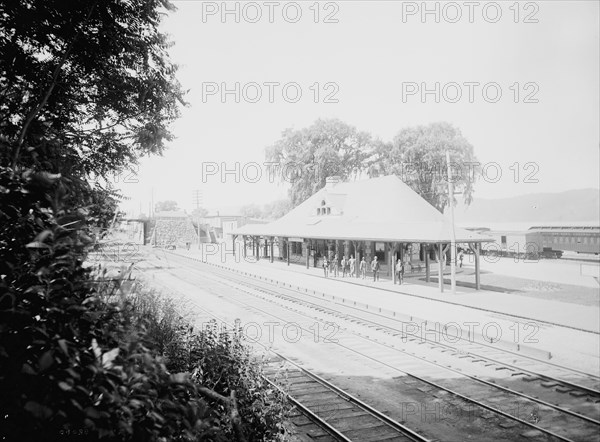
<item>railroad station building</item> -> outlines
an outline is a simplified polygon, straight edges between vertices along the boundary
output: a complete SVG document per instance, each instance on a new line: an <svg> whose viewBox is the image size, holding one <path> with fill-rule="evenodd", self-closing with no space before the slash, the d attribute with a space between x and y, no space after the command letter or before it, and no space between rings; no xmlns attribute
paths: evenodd
<svg viewBox="0 0 600 442"><path fill-rule="evenodd" d="M372 259L376 256L381 263L381 272L396 277L393 271L395 259L402 259L408 272L416 271L423 274L426 282L430 282L432 272L443 275L450 247L452 226L450 221L396 176L392 175L370 179L350 182L340 182L338 177L329 177L324 187L283 217L268 224L244 226L231 232L234 252L253 256L257 259L278 259L314 267L320 267L324 256L330 258L337 253L339 260L343 256L356 258L358 263L364 256L369 270ZM475 288L480 289L480 258L481 243L494 241L473 231L455 228L457 246L472 251L475 263ZM438 286L443 292L443 278L438 278Z"/></svg>

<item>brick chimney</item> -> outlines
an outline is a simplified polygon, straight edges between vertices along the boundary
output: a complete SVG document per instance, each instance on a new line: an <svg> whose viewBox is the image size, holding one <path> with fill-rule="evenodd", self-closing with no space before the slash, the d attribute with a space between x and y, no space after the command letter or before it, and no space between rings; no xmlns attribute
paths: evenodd
<svg viewBox="0 0 600 442"><path fill-rule="evenodd" d="M326 178L326 182L325 187L326 189L330 189L332 188L341 181L341 180L340 176L331 176Z"/></svg>

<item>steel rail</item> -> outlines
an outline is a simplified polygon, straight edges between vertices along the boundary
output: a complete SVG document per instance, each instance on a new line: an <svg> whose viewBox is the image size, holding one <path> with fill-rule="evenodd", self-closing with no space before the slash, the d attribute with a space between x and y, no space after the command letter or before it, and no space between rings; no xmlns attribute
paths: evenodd
<svg viewBox="0 0 600 442"><path fill-rule="evenodd" d="M435 387L446 391L484 408L531 427L549 435L565 441L571 440L544 428L536 425L474 399L470 398L448 388L442 386L436 383L422 378L417 375L399 369L363 353L338 343L341 346L349 350L375 362L384 365L420 380ZM441 368L469 378L497 389L504 390L508 393L518 395L527 399L541 404L566 414L589 421L595 424L600 424L600 422L594 420L546 402L498 385L464 373L423 358L404 352L402 353L416 358L424 362L435 365ZM237 300L235 301L248 307L262 312L266 314L277 318L282 319L253 305L247 304ZM397 348L370 339L354 333L357 336L383 346L399 351ZM310 330L304 329L306 332L313 333ZM294 311L295 314L302 314Z"/></svg>

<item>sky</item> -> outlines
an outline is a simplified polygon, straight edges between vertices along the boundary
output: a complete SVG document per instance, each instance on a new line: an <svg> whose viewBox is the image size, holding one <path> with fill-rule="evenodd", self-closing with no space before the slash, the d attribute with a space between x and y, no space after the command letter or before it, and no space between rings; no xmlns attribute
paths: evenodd
<svg viewBox="0 0 600 442"><path fill-rule="evenodd" d="M337 118L388 142L403 128L445 120L457 127L471 144L486 173L475 185L475 198L501 198L533 193L600 187L599 1L471 2L340 1L336 2L209 2L182 0L173 2L178 11L169 14L161 26L174 43L169 55L180 66L179 77L190 103L172 129L176 138L162 157L144 158L134 172L115 178L128 200L123 207L131 217L148 212L151 201L176 200L180 207L189 211L194 207L193 191L201 190L203 207L224 212L248 203L265 204L286 196L287 186L276 182L265 164L265 148L275 143L286 128L302 129L320 118Z"/></svg>

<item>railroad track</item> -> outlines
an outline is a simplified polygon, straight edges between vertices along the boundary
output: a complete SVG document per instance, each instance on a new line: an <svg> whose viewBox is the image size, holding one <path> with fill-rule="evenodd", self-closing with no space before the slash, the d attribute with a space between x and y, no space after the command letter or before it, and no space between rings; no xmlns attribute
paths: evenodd
<svg viewBox="0 0 600 442"><path fill-rule="evenodd" d="M319 429L307 429L312 438L323 442L332 441L349 442L353 441L426 442L430 440L381 412L320 376L302 366L256 339L250 339L252 343L259 346L272 355L267 364L264 377L266 381L286 395L290 401L301 413L291 417L296 426L304 426L307 421L315 424ZM194 305L196 313L200 311L202 315L195 318L203 324L215 320L218 325L226 325L231 331L239 325L215 314L187 298L186 302ZM278 381L282 378L286 380L283 384Z"/></svg>
<svg viewBox="0 0 600 442"><path fill-rule="evenodd" d="M423 363L414 365L405 357L400 366L414 367L412 371L398 370L435 388L444 390L484 408L533 428L549 436L561 440L595 440L599 423L596 415L597 407L593 406L583 412L579 410L575 411L518 391L512 388L491 382L477 376L466 374L464 365L459 369L446 366L434 360L427 360L420 356L399 349L393 344L384 340L376 340L351 331L355 336L373 342L378 346L382 346L395 353L400 353ZM256 291L263 294L263 300L272 303L276 294L280 306L306 318L324 320L323 315L329 315L340 319L340 311L314 304L307 306L305 301L285 299L280 288L275 292L264 284L238 277L236 282L250 289L247 293L260 298ZM478 383L480 388L475 393L471 387L468 394L461 393L457 387L448 382L439 382L448 376L448 371L458 374ZM367 328L394 337L400 336L400 331L370 320ZM522 405L529 406L528 411L533 410L531 415L523 416L518 412L511 411L507 403L514 404L517 398ZM368 358L397 369L398 361L392 362L388 356L388 363L380 356L369 356L368 352L352 350ZM440 347L446 352L452 351L457 358L469 358L482 357L471 353L467 355L459 350L440 345L436 342L433 348ZM581 396L567 394L582 386L570 383L569 390L557 392L561 398L569 397L575 402L581 402ZM260 309L254 301L251 306L245 302L246 307L281 320L289 321L289 317L283 318L280 313L274 315L266 309ZM532 386L538 381L528 376L528 380L519 380L519 384ZM504 379L512 381L519 377L527 378L518 366L518 376L508 376ZM437 383L423 378L416 373L429 373L431 377L438 379ZM365 324L365 319L354 317L353 326ZM432 377L431 366L436 366L440 370ZM585 394L598 396L596 391L588 389ZM282 302L293 303L293 306L280 305ZM225 271L230 281L232 271ZM492 357L485 359L473 362L491 361ZM416 344L408 341L409 337L404 336L408 339L403 344ZM496 370L501 362L495 360ZM355 342L351 344L359 348L359 342ZM572 434L578 435L573 439L568 438ZM350 320L346 313L342 319ZM321 312L315 317L315 311ZM296 322L302 322L295 316ZM545 389L556 386L548 385ZM244 302L236 298L236 302ZM306 326L305 332L310 332ZM225 275L221 269L221 276Z"/></svg>
<svg viewBox="0 0 600 442"><path fill-rule="evenodd" d="M452 344L446 344L438 329L436 339L427 338L434 330L428 330L424 333L419 328L412 333L406 333L401 321L372 312L357 309L351 306L337 304L333 307L324 305L323 301L319 302L298 298L297 294L287 295L281 291L291 291L291 289L279 288L276 293L269 288L265 291L264 284L259 281L245 286L259 289L269 295L317 310L339 320L348 321L374 331L395 337L400 336L404 342L420 345L425 344L425 348L438 350L459 359L465 359L472 363L496 370L506 370L510 375L511 384L521 383L518 387L505 387L514 389L519 387L522 394L528 392L539 395L535 398L551 402L555 400L556 393L563 393L563 401L577 415L583 415L598 424L599 407L595 405L600 399L600 392L598 388L600 378L582 372L524 356L460 338ZM565 377L576 378L566 381ZM310 298L315 298L310 295L301 295ZM364 318L371 315L372 319ZM359 312L363 316L356 316Z"/></svg>
<svg viewBox="0 0 600 442"><path fill-rule="evenodd" d="M466 307L470 309L482 311L495 314L502 316L508 316L525 321L534 322L550 326L555 326L573 330L589 334L598 334L598 332L596 331L574 326L530 317L522 315L510 314L510 315L505 312L495 310L491 310L487 308L464 304L446 299L437 299L403 291L398 290L393 292L406 296L444 304L462 307ZM336 278L335 280L343 283L352 284L349 278ZM390 290L375 285L368 288L389 292ZM302 260L297 261L291 260L295 265L304 265L306 261ZM237 271L237 270L226 266L222 266L218 266L233 271ZM191 259L195 259L188 256L177 254L179 256ZM208 264L215 265L214 263L207 262ZM306 275L308 276L315 277L315 275Z"/></svg>
<svg viewBox="0 0 600 442"><path fill-rule="evenodd" d="M253 281L248 287L254 288L259 287L265 288L272 295L321 308L327 309L341 318L351 318L364 324L379 328L384 328L395 334L400 333L411 339L416 338L438 347L457 351L462 354L467 354L479 359L483 364L496 363L512 370L517 370L537 376L545 381L558 383L563 386L570 386L575 389L595 395L600 395L600 376L595 376L585 372L556 364L505 349L500 349L496 346L467 339L461 336L457 336L458 342L453 342L451 346L444 344L438 329L436 339L428 339L427 335L436 330L428 330L424 334L420 327L408 333L401 326L407 322L394 317L386 316L375 311L353 306L349 303L340 302L340 298L327 299L322 296L311 295L306 291L301 291L299 286L295 289L290 285L271 279L267 279L226 267L212 264L214 268L224 272L224 276L235 272L242 277L238 281L243 284ZM523 367L531 366L532 362L536 364L536 372ZM372 319L356 316L358 314L369 315ZM274 284L280 292L272 291ZM183 258L193 259L183 255L176 255ZM512 358L517 364L509 362ZM567 380L572 378L577 380Z"/></svg>
<svg viewBox="0 0 600 442"><path fill-rule="evenodd" d="M267 372L267 378L272 374L282 375L281 361L285 362L285 375L288 382L286 388L282 389L274 383L272 384L283 391L296 406L303 411L305 415L322 427L334 440L351 441L427 441L426 438L384 414L323 378L307 370L289 359L278 354L279 358L270 363L278 367L273 367L271 372ZM323 436L318 438L323 441Z"/></svg>
<svg viewBox="0 0 600 442"><path fill-rule="evenodd" d="M244 280L253 279L253 286L263 284L264 287L271 288L275 285L281 290L291 294L293 298L305 302L308 297L319 302L322 307L325 301L329 306L333 305L346 311L345 315L354 311L370 315L378 320L392 320L396 325L404 323L399 318L376 313L375 311L357 307L352 308L352 302L349 303L342 298L333 296L329 299L325 298L325 293L320 296L311 296L307 290L303 291L299 288L276 280L265 278L227 267L208 263L216 269L224 270L226 274L235 273L245 277ZM588 389L595 394L600 393L600 376L594 376L579 370L563 366L511 351L503 348L498 354L505 354L510 358L517 358L524 363L518 365L529 365L532 361L541 363L540 367L546 367L547 371L552 371L563 375L562 382L569 383L563 377L580 377L583 383L588 383L590 387L581 384L572 386L582 389ZM479 342L475 342L459 336L459 340L471 344L475 344L480 348L486 347L488 349L497 351L499 347ZM548 380L559 380L551 374L547 374ZM418 336L421 331L418 329L411 334ZM278 296L287 296L279 292L272 292ZM194 259L183 255L176 255L183 258ZM440 342L439 338L434 341L426 339L430 342ZM485 361L492 362L490 357ZM301 299L296 295L302 295ZM509 365L506 360L504 364ZM536 373L542 376L543 373Z"/></svg>

